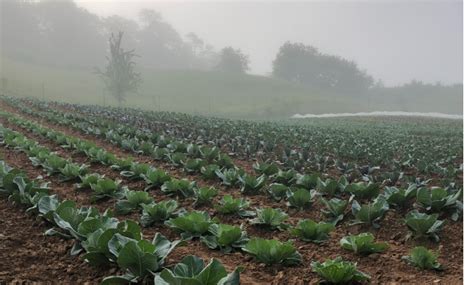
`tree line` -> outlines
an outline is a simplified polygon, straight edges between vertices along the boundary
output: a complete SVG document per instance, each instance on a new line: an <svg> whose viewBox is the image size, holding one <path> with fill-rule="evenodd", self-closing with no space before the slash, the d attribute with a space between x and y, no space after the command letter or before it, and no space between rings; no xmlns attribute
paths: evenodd
<svg viewBox="0 0 474 285"><path fill-rule="evenodd" d="M114 75L119 81L126 82L120 76L130 75L130 88L114 86L125 93L134 89L139 83L138 76L131 67L125 68L122 75L114 73L120 64L125 65L131 62L145 68L216 71L242 74L249 71L250 58L240 49L228 46L218 50L194 33L189 33L183 37L156 11L147 9L141 10L137 21L118 16L100 17L76 5L72 0L63 1L3 0L2 5L2 54L17 59L40 64L89 69L93 66L107 66L105 71L95 70L104 79ZM459 91L459 86L446 86L425 84L420 82L411 82L397 88L386 88L353 61L337 56L323 53L315 47L299 43L286 42L280 48L273 62L272 76L281 79L313 88L327 93L362 94L377 92L384 94L406 91L428 92ZM124 62L112 62L115 42L116 55L128 57L120 59ZM112 33L121 38L110 39ZM105 84L110 88L110 80ZM110 55L104 58L107 51Z"/></svg>

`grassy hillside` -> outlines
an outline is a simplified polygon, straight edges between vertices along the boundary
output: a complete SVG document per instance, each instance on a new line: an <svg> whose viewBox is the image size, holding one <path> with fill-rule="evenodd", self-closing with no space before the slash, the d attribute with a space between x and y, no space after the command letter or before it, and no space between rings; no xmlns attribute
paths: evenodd
<svg viewBox="0 0 474 285"><path fill-rule="evenodd" d="M457 112L459 102L453 105L452 101L440 104L441 108L434 108L432 103L437 100L424 100L431 103L415 102L411 97L408 102L402 98L355 98L323 94L313 89L301 87L288 82L260 76L227 74L212 72L188 71L170 71L142 70L143 82L139 94L132 94L127 99L126 105L146 109L176 111L197 114L243 118L280 118L287 117L295 113L316 113L351 112L377 110L394 110L413 111L414 105L424 105L422 111L434 111L452 113L462 113L462 97L461 101L461 111ZM79 70L35 65L11 60L0 56L0 77L8 78L7 89L9 94L17 96L29 96L74 103L116 105L115 99L103 93L103 84L91 70Z"/></svg>

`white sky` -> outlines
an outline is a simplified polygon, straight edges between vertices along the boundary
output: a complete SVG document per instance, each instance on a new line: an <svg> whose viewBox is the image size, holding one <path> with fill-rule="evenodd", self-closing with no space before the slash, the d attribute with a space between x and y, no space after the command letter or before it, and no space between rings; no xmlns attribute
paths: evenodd
<svg viewBox="0 0 474 285"><path fill-rule="evenodd" d="M229 45L239 48L250 55L252 73L263 74L271 72L271 64L279 48L286 40L302 42L318 47L322 52L335 54L354 60L376 78L380 78L388 85L403 83L414 78L429 82L440 81L446 83L462 82L463 70L463 7L461 1L353 1L308 2L238 1L203 2L199 1L176 2L154 1L109 1L75 0L79 5L94 13L104 16L116 14L124 17L136 19L139 9L149 8L157 11L183 35L189 32L194 32L217 49Z"/></svg>

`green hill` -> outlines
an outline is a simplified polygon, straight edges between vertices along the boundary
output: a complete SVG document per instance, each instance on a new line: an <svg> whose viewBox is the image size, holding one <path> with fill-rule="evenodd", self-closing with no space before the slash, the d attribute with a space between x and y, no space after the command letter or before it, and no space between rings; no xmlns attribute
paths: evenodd
<svg viewBox="0 0 474 285"><path fill-rule="evenodd" d="M284 81L262 76L231 74L197 71L175 71L141 70L143 83L138 94L130 94L125 105L152 110L164 110L236 118L266 119L287 117L297 113L321 113L352 112L378 110L427 111L454 113L462 113L462 97L459 111L459 100L440 104L441 108L432 108L430 104L422 104L426 101L432 103L440 100L431 98L416 102L411 97L409 103L396 98L378 98L372 97L357 98L323 94L313 89L303 87ZM116 105L114 99L108 95L104 95L102 83L91 70L79 70L37 65L16 61L3 57L1 61L0 77L7 78L7 89L9 94L17 96L28 96L74 103L106 105ZM418 105L423 105L422 109L411 110L414 101Z"/></svg>

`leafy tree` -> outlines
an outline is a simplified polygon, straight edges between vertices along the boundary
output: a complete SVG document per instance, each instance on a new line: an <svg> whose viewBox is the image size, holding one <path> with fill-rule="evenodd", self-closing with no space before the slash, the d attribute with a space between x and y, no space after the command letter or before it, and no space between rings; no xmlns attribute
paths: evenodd
<svg viewBox="0 0 474 285"><path fill-rule="evenodd" d="M329 89L354 93L367 91L373 84L373 78L358 68L356 63L337 56L329 55L320 53L317 48L299 43L287 42L281 46L276 58L273 62L273 76L297 83L311 86L323 89Z"/></svg>
<svg viewBox="0 0 474 285"><path fill-rule="evenodd" d="M226 47L221 50L220 54L220 58L218 63L216 67L216 70L227 72L238 73L245 73L249 68L249 57L241 52L240 49L235 49L231 47Z"/></svg>
<svg viewBox="0 0 474 285"><path fill-rule="evenodd" d="M102 78L107 89L115 98L120 104L124 102L127 93L136 92L141 81L141 77L139 73L135 71L135 63L132 59L137 56L134 52L134 50L124 51L121 45L123 34L123 32L119 32L117 37L113 32L109 38L110 56L106 57L108 62L104 71L96 69L96 73Z"/></svg>

